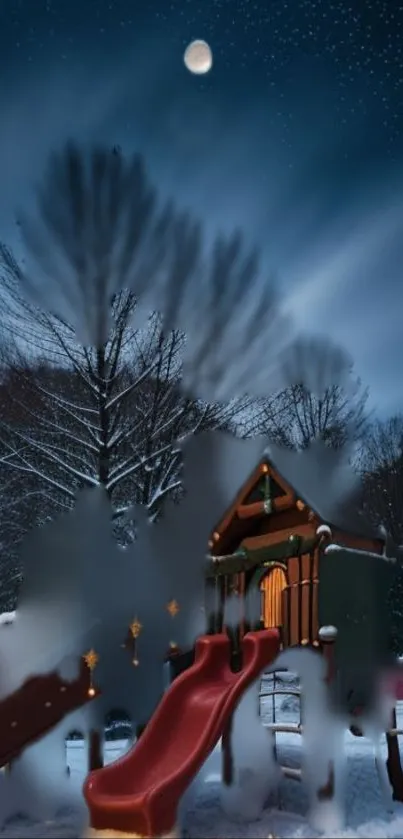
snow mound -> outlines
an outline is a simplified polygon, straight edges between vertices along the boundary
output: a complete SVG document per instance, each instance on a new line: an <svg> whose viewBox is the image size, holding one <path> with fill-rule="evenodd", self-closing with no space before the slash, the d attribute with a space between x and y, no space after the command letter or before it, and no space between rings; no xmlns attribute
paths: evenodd
<svg viewBox="0 0 403 839"><path fill-rule="evenodd" d="M258 820L261 816L270 791L277 788L280 780L281 774L274 757L274 739L262 727L258 714L258 681L246 693L241 700L233 719L232 742L234 769L234 781L231 786L222 785L221 800L223 810L232 821L247 822Z"/></svg>

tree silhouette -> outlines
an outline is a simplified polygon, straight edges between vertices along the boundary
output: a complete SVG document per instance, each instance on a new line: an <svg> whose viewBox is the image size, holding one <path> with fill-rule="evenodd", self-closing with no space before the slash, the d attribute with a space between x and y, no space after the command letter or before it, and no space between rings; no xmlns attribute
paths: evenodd
<svg viewBox="0 0 403 839"><path fill-rule="evenodd" d="M45 522L61 510L72 507L78 489L103 485L112 500L116 534L123 545L134 536L130 507L138 501L146 507L151 521L158 517L167 497L181 497L179 442L188 435L211 428L233 428L250 403L246 400L233 400L228 404L209 404L182 394L184 335L179 329L166 329L159 313L143 315L133 289L141 290L162 272L169 272L170 282L185 283L199 258L200 230L188 217L177 214L171 204L160 208L155 191L149 184L141 158L124 159L119 149L84 151L69 143L61 152L52 155L37 194L37 216L22 215L19 222L28 260L19 263L7 246L0 245L1 296L3 308L2 337L3 398L9 409L0 416L0 440L4 486L3 498L7 519L17 522L14 528L8 527L10 551L32 524Z"/></svg>
<svg viewBox="0 0 403 839"><path fill-rule="evenodd" d="M355 443L363 436L368 419L366 409L368 391L362 385L361 380L354 375L353 361L343 348L323 337L301 337L296 340L284 355L282 363L282 376L286 386L262 402L261 430L282 447L301 450L308 448L314 440L320 440L333 448L342 448L348 443Z"/></svg>

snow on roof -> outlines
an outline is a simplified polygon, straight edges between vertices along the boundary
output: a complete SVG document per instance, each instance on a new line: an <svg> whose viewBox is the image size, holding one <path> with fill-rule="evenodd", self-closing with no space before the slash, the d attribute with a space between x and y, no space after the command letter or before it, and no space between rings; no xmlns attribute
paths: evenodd
<svg viewBox="0 0 403 839"><path fill-rule="evenodd" d="M349 548L336 544L331 544L326 547L324 551L325 555L337 551L342 551L346 553L350 553L353 555L359 554L363 554L366 556L370 556L379 561L380 560L388 562L393 564L397 561L394 557L390 557L383 554L374 553L372 552L354 548Z"/></svg>

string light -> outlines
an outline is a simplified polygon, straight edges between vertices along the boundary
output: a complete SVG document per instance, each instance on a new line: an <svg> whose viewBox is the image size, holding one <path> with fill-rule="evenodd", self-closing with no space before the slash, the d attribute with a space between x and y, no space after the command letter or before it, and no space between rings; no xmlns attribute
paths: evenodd
<svg viewBox="0 0 403 839"><path fill-rule="evenodd" d="M138 639L141 633L143 627L141 623L137 617L132 621L129 628L133 641L133 653L132 662L133 666L137 667L140 664L138 656L137 647Z"/></svg>
<svg viewBox="0 0 403 839"><path fill-rule="evenodd" d="M93 672L99 661L99 656L92 647L88 653L84 654L83 658L90 672L90 684L87 692L88 696L92 698L96 695L96 691L93 684Z"/></svg>
<svg viewBox="0 0 403 839"><path fill-rule="evenodd" d="M168 603L166 608L172 618L176 617L180 610L179 605L175 599L171 599Z"/></svg>

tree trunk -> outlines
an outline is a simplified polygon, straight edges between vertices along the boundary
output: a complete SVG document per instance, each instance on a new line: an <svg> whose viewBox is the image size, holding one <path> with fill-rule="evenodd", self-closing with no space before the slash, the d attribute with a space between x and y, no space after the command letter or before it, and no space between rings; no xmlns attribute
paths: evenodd
<svg viewBox="0 0 403 839"><path fill-rule="evenodd" d="M393 800L396 801L403 802L403 775L400 756L399 742L397 737L387 733L386 735L388 751L388 757L386 763L387 770L390 783L393 790ZM396 728L396 710L393 708L392 717L392 728Z"/></svg>
<svg viewBox="0 0 403 839"><path fill-rule="evenodd" d="M99 452L99 481L102 487L107 488L109 477L109 451L108 447L109 429L109 418L106 408L108 396L108 391L106 379L106 370L105 347L100 347L97 351L97 376L98 398L99 426L100 447Z"/></svg>

